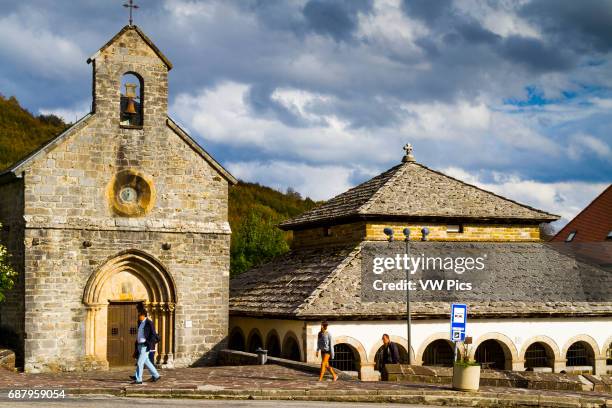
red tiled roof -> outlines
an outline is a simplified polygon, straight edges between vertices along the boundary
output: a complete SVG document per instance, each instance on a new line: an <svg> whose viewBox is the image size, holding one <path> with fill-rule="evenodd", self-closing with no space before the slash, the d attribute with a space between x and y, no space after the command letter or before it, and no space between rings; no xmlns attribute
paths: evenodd
<svg viewBox="0 0 612 408"><path fill-rule="evenodd" d="M597 242L606 241L608 235L612 230L612 184L611 184L573 219L550 240L556 242L565 241L571 232L576 232L575 236L572 242Z"/></svg>

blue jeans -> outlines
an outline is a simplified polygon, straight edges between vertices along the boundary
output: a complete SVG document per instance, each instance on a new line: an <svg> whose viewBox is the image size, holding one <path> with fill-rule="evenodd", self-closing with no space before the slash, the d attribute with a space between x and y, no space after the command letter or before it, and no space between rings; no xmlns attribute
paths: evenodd
<svg viewBox="0 0 612 408"><path fill-rule="evenodd" d="M135 375L137 382L142 382L142 376L144 369L144 365L149 370L153 378L157 378L160 376L154 365L153 365L149 359L149 354L147 348L145 344L138 344L138 351L139 351L136 370Z"/></svg>

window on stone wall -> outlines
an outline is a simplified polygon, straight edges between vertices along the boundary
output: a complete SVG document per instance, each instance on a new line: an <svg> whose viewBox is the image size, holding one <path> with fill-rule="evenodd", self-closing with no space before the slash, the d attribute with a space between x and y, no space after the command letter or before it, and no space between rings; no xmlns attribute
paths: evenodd
<svg viewBox="0 0 612 408"><path fill-rule="evenodd" d="M606 354L606 364L608 365L612 365L612 343L609 344Z"/></svg>
<svg viewBox="0 0 612 408"><path fill-rule="evenodd" d="M124 127L141 127L143 124L143 79L133 73L125 73L121 80L120 117L120 124Z"/></svg>
<svg viewBox="0 0 612 408"><path fill-rule="evenodd" d="M453 348L449 342L449 341L440 339L434 341L427 346L424 352L423 357L423 365L428 366L434 366L451 367L453 366L454 352Z"/></svg>
<svg viewBox="0 0 612 408"><path fill-rule="evenodd" d="M572 344L567 351L566 357L567 359L567 366L588 366L592 365L592 354L589 349L586 343L582 342L577 342Z"/></svg>
<svg viewBox="0 0 612 408"><path fill-rule="evenodd" d="M530 345L527 349L525 355L525 368L530 369L537 367L552 367L552 363L545 348L543 344L537 342Z"/></svg>
<svg viewBox="0 0 612 408"><path fill-rule="evenodd" d="M463 225L459 225L447 225L447 227L446 229L447 233L463 233Z"/></svg>

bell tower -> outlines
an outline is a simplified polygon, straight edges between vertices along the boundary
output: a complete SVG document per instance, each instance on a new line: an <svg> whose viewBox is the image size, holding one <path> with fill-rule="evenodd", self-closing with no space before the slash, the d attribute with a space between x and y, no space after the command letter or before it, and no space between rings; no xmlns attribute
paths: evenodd
<svg viewBox="0 0 612 408"><path fill-rule="evenodd" d="M173 66L170 62L144 33L136 25L127 25L87 61L93 65L93 112L110 126L125 129L148 129L165 126L167 118L168 72Z"/></svg>

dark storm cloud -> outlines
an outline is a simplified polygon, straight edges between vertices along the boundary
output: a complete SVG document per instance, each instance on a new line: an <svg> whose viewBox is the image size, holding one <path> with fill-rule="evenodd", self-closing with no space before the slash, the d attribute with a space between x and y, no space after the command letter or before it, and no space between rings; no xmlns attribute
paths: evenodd
<svg viewBox="0 0 612 408"><path fill-rule="evenodd" d="M564 71L570 69L575 65L576 55L569 52L561 48L546 44L537 39L517 36L511 36L506 39L498 50L503 57L508 60L525 66L532 70L544 72L549 71Z"/></svg>
<svg viewBox="0 0 612 408"><path fill-rule="evenodd" d="M583 0L579 1L569 0L536 0L524 5L520 11L520 15L541 27L551 41L556 45L566 47L571 47L581 52L586 52L590 49L600 52L606 52L612 50L612 3L608 0Z"/></svg>
<svg viewBox="0 0 612 408"><path fill-rule="evenodd" d="M360 12L368 12L372 6L372 1L368 0L337 0L333 1L325 0L310 0L306 4L303 10L309 28L314 32L332 37L336 41L348 41L357 27L357 14Z"/></svg>
<svg viewBox="0 0 612 408"><path fill-rule="evenodd" d="M537 35L520 32L503 33L460 6L467 5L446 0L403 0L394 12L405 19L375 21L375 14L390 10L389 6L354 0L279 0L223 1L142 0L135 20L175 65L170 75L171 104L178 94L195 95L228 81L248 85L244 100L253 116L279 122L297 131L326 124L322 116L335 116L350 130L365 129L375 137L381 128L418 125L416 115L404 105L450 105L465 101L469 103L502 104L504 100L525 98L528 85L545 88L548 83L586 82L590 87L606 89L612 81L612 71L607 69L612 43L611 3L600 1L532 1L518 10L504 10L530 23ZM0 2L0 25L10 20L19 29L32 32L32 41L38 41L47 33L78 47L83 55L68 63L65 75L49 75L41 66L15 54L28 51L30 43L0 44L0 93L14 94L34 113L41 108L71 108L82 101L88 106L91 93L91 68L84 61L128 22L122 1L25 0ZM485 147L469 145L465 140L423 142L421 157L447 165L455 164L467 169L484 168L499 171L516 168L518 161L525 176L543 177L544 173L560 178L583 174L584 160L558 167L558 157L513 150L492 136ZM280 89L294 89L325 97L308 102L301 111L279 102L273 95ZM235 147L217 146L210 147L221 158L242 157ZM270 158L272 153L251 146L247 157ZM587 177L602 177L604 165L598 163ZM380 166L376 154L367 154L366 165ZM593 128L593 135L607 138L603 128ZM462 149L471 153L481 148L483 155L455 154ZM579 69L598 60L587 73ZM483 1L488 6L499 9L502 5ZM443 162L442 157L455 157L452 163Z"/></svg>
<svg viewBox="0 0 612 408"><path fill-rule="evenodd" d="M402 9L409 16L420 19L427 23L431 23L440 17L450 12L453 6L451 0L437 0L433 1L429 0L402 0Z"/></svg>

